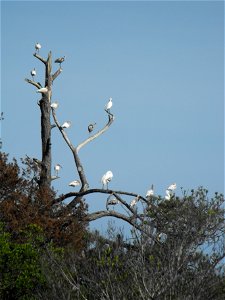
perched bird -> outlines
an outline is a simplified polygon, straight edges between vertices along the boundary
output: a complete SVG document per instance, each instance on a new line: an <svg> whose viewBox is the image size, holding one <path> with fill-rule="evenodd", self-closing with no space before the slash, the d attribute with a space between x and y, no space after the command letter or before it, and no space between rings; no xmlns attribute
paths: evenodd
<svg viewBox="0 0 225 300"><path fill-rule="evenodd" d="M150 190L148 190L146 194L146 198L149 198L154 195L154 187L152 183Z"/></svg>
<svg viewBox="0 0 225 300"><path fill-rule="evenodd" d="M36 53L39 53L39 51L41 48L42 47L40 43L36 43L35 46Z"/></svg>
<svg viewBox="0 0 225 300"><path fill-rule="evenodd" d="M131 208L132 207L136 206L136 205L139 200L139 196L135 197L130 203Z"/></svg>
<svg viewBox="0 0 225 300"><path fill-rule="evenodd" d="M55 173L57 177L58 175L58 173L62 167L60 164L56 164L54 167Z"/></svg>
<svg viewBox="0 0 225 300"><path fill-rule="evenodd" d="M117 199L116 198L110 199L110 196L109 196L106 203L106 209L109 210L109 206L114 206L120 203L121 202Z"/></svg>
<svg viewBox="0 0 225 300"><path fill-rule="evenodd" d="M81 184L79 180L75 180L71 182L70 181L69 186L74 186L72 187L79 186Z"/></svg>
<svg viewBox="0 0 225 300"><path fill-rule="evenodd" d="M174 183L170 185L167 189L168 190L173 191L177 188L176 183Z"/></svg>
<svg viewBox="0 0 225 300"><path fill-rule="evenodd" d="M165 200L170 200L172 195L171 196L171 191L167 189L166 192Z"/></svg>
<svg viewBox="0 0 225 300"><path fill-rule="evenodd" d="M107 190L108 188L108 183L112 180L113 176L113 173L111 171L107 171L102 177L101 181L103 186L102 188L104 188L104 186L107 186Z"/></svg>
<svg viewBox="0 0 225 300"><path fill-rule="evenodd" d="M59 176L53 175L51 177L51 181L61 178Z"/></svg>
<svg viewBox="0 0 225 300"><path fill-rule="evenodd" d="M51 108L56 109L58 108L59 104L56 100L55 103L54 101L51 105Z"/></svg>
<svg viewBox="0 0 225 300"><path fill-rule="evenodd" d="M65 56L63 57L61 57L55 60L55 63L59 63L60 64L60 68L61 68L61 64L64 62L65 58Z"/></svg>
<svg viewBox="0 0 225 300"><path fill-rule="evenodd" d="M36 76L36 71L34 67L33 71L32 69L30 73L34 81L34 76Z"/></svg>
<svg viewBox="0 0 225 300"><path fill-rule="evenodd" d="M35 91L38 93L41 93L46 94L48 92L48 88L47 87L43 87Z"/></svg>
<svg viewBox="0 0 225 300"><path fill-rule="evenodd" d="M72 123L69 121L65 121L61 127L62 128L69 128L70 127Z"/></svg>
<svg viewBox="0 0 225 300"><path fill-rule="evenodd" d="M112 107L113 103L112 102L112 98L110 97L108 102L105 106L105 110L108 112L109 112L111 107Z"/></svg>
<svg viewBox="0 0 225 300"><path fill-rule="evenodd" d="M96 124L97 123L92 123L88 125L88 132L91 133L93 131L94 127Z"/></svg>

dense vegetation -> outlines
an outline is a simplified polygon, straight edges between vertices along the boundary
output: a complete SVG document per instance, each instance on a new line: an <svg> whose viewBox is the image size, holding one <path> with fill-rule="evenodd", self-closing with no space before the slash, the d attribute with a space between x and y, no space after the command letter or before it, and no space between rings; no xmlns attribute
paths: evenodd
<svg viewBox="0 0 225 300"><path fill-rule="evenodd" d="M145 213L145 218L141 228L132 230L132 242L125 241L122 234L115 229L111 235L106 237L100 236L98 232L89 232L87 223L83 222L87 207L81 205L68 212L66 206L51 205L56 196L55 192L39 188L36 178L37 174L36 166L27 158L23 161L24 167L20 168L15 160L8 162L7 154L1 153L0 158L0 299L144 299L215 299L222 300L225 296L225 270L224 266L225 246L224 200L223 195L217 193L209 199L207 190L201 188L188 194L184 192L182 198L175 197L168 201L159 197L152 198L151 204Z"/></svg>

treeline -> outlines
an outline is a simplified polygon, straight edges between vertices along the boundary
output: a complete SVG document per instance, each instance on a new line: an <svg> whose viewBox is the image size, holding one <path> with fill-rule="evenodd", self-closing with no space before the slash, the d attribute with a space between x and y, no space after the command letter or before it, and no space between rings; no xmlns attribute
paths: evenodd
<svg viewBox="0 0 225 300"><path fill-rule="evenodd" d="M120 300L127 299L151 299L164 300L179 299L220 300L225 298L225 240L224 199L222 194L217 193L210 198L207 191L203 187L185 194L180 198L175 197L168 201L158 197L154 197L151 204L145 213L148 218L148 227L144 221L140 230L133 228L131 242L126 241L121 233L114 230L113 235L103 237L97 232L90 232L87 223L83 221L88 207L82 203L78 203L72 212L64 205L52 205L56 196L54 191L45 190L38 187L38 167L28 159L23 160L23 168L19 167L15 159L10 163L6 154L0 153L0 299L111 299Z"/></svg>

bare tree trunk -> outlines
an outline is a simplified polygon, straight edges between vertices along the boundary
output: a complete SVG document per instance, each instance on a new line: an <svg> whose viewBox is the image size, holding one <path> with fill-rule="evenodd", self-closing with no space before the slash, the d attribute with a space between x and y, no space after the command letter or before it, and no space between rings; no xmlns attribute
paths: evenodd
<svg viewBox="0 0 225 300"><path fill-rule="evenodd" d="M47 62L46 60L45 69L46 67L45 74L45 85L48 89L48 93L44 94L42 94L42 98L40 102L41 118L41 128L42 150L42 164L41 171L39 187L49 187L50 189L51 181L51 121L50 123L51 109L50 105L52 90L52 77L51 73L52 65L52 57L51 52L49 52Z"/></svg>

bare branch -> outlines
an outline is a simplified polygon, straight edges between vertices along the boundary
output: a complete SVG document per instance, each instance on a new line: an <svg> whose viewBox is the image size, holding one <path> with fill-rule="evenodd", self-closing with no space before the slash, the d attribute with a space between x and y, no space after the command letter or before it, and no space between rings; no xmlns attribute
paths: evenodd
<svg viewBox="0 0 225 300"><path fill-rule="evenodd" d="M64 139L71 150L73 154L75 162L80 179L82 184L81 191L84 191L88 189L89 185L86 178L83 167L82 165L76 149L72 144L67 135L63 129L60 125L56 117L55 111L52 107L52 113L55 123L60 131Z"/></svg>
<svg viewBox="0 0 225 300"><path fill-rule="evenodd" d="M38 83L32 80L25 78L25 81L33 85L39 89L43 86L40 85L40 83Z"/></svg>
<svg viewBox="0 0 225 300"><path fill-rule="evenodd" d="M71 150L73 153L75 150L75 149L67 135L63 128L61 127L57 119L54 108L52 108L52 113L54 121L56 125L60 131L64 139Z"/></svg>
<svg viewBox="0 0 225 300"><path fill-rule="evenodd" d="M102 129L92 136L91 136L81 143L76 147L78 153L80 149L88 143L95 139L105 132L110 127L113 122L115 118L112 114L107 112L108 116L109 120L108 118L108 123L105 125L103 129Z"/></svg>
<svg viewBox="0 0 225 300"><path fill-rule="evenodd" d="M53 81L59 76L62 71L62 68L59 68L52 76L52 81Z"/></svg>
<svg viewBox="0 0 225 300"><path fill-rule="evenodd" d="M40 60L42 62L46 65L47 61L38 54L36 53L34 53L33 56Z"/></svg>
<svg viewBox="0 0 225 300"><path fill-rule="evenodd" d="M53 201L53 204L55 204L63 201L68 198L73 197L80 196L78 197L83 196L89 194L96 193L113 194L118 196L118 194L123 195L132 196L137 197L138 195L140 199L147 203L149 202L143 197L135 193L128 192L122 191L107 190L101 189L90 189L85 191L79 192L71 192L63 195Z"/></svg>

